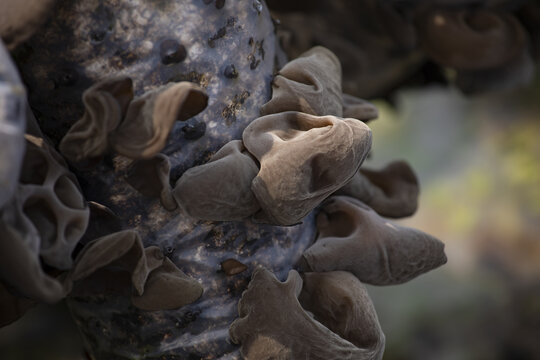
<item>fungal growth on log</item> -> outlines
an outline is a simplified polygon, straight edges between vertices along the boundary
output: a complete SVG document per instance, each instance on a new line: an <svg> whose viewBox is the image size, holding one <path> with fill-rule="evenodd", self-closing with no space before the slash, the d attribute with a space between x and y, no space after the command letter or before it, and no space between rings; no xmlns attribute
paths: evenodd
<svg viewBox="0 0 540 360"><path fill-rule="evenodd" d="M8 145L13 161L0 154L0 174L7 185L0 184L0 325L12 323L34 303L65 300L81 333L90 359L382 359L386 338L364 283L376 285L402 284L446 263L443 243L427 233L395 224L386 219L411 216L417 211L421 180L406 160L393 161L380 170L363 166L372 146L371 122L380 115L376 105L365 99L390 95L429 65L436 68L441 80L453 82L466 93L525 83L533 71L530 26L525 27L512 5L494 10L478 0L473 7L441 0L432 3L408 1L268 1L276 19L263 1L162 0L158 1L98 0L45 1L27 15L12 1L0 2L0 35L12 54L0 50L0 140L15 122ZM6 15L27 21L28 27L3 26ZM298 12L295 6L310 7L310 12ZM456 78L443 77L453 71Z"/></svg>

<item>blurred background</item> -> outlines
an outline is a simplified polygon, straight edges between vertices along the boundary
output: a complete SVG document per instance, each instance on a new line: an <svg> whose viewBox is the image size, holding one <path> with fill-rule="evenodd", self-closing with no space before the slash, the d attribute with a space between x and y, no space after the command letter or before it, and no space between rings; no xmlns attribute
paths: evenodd
<svg viewBox="0 0 540 360"><path fill-rule="evenodd" d="M373 131L373 151L365 166L378 168L395 159L406 159L416 171L421 183L419 211L412 217L397 222L429 232L445 242L448 264L403 285L387 287L369 287L387 342L384 360L425 359L454 360L527 360L540 359L540 139L540 79L536 79L531 86L509 92L470 97L466 97L453 88L433 86L417 90L404 90L396 94L393 105L383 100L374 100L380 111L380 117L369 124ZM0 330L0 352L2 360L35 359L76 360L85 359L77 330L63 304L53 306L37 306L17 322Z"/></svg>

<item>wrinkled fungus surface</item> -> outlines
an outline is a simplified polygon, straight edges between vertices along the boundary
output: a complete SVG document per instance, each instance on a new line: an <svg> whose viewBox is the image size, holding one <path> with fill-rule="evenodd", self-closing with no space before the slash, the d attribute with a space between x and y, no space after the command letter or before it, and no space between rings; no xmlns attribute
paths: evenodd
<svg viewBox="0 0 540 360"><path fill-rule="evenodd" d="M371 147L371 131L366 125L355 119L343 119L332 116L315 116L299 112L285 112L261 117L252 122L244 131L243 138L245 146L260 162L261 168L251 185L264 213L259 217L276 224L289 225L297 223L323 200L350 180L367 155Z"/></svg>
<svg viewBox="0 0 540 360"><path fill-rule="evenodd" d="M348 271L354 274L360 281L375 285L385 285L398 284L411 280L417 276L444 264L447 260L444 251L444 244L437 239L418 230L393 224L382 218L374 211L360 201L346 196L333 196L325 203L317 219L318 237L314 244L306 250L303 256L309 269L316 272L340 270Z"/></svg>
<svg viewBox="0 0 540 360"><path fill-rule="evenodd" d="M301 294L303 281L298 272L291 270L285 282L280 282L271 272L263 268L258 268L254 272L248 288L243 294L238 306L238 313L240 317L232 323L229 332L233 342L242 344L241 351L243 356L248 360L263 359L300 359L304 358L317 360L330 359L355 359L364 360L381 358L382 353L369 348L365 349L357 346L326 327L320 322L310 316L302 307L297 297ZM378 323L375 315L375 322L365 326L374 326L378 330ZM357 310L353 304L351 310Z"/></svg>

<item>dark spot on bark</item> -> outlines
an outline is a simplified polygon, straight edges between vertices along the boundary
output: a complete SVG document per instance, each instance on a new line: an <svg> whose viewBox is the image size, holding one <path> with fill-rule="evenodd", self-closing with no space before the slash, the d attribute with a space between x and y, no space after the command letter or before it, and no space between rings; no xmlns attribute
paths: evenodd
<svg viewBox="0 0 540 360"><path fill-rule="evenodd" d="M224 118L227 125L230 125L236 121L236 115L241 109L246 99L250 96L250 91L245 90L240 94L235 94L232 101L227 106L223 108L222 113L222 117Z"/></svg>
<svg viewBox="0 0 540 360"><path fill-rule="evenodd" d="M225 4L225 0L216 0L215 5L216 8L219 9L223 8Z"/></svg>
<svg viewBox="0 0 540 360"><path fill-rule="evenodd" d="M63 68L54 76L53 81L55 85L55 88L62 87L72 86L76 84L79 78L78 71L72 68Z"/></svg>
<svg viewBox="0 0 540 360"><path fill-rule="evenodd" d="M184 134L184 138L190 140L195 140L201 138L205 133L206 127L206 123L201 121L197 121L197 122L187 124L181 129Z"/></svg>
<svg viewBox="0 0 540 360"><path fill-rule="evenodd" d="M187 54L186 48L177 41L173 39L167 39L162 41L160 45L160 54L161 62L165 65L167 65L181 62L186 58Z"/></svg>
<svg viewBox="0 0 540 360"><path fill-rule="evenodd" d="M102 42L105 38L107 34L107 31L104 29L95 29L91 31L90 30L89 38L90 36L90 41L95 44L98 43Z"/></svg>
<svg viewBox="0 0 540 360"><path fill-rule="evenodd" d="M208 39L208 45L212 48L216 47L215 46L215 41L225 36L226 34L226 27L221 27L223 28L218 29L218 31Z"/></svg>
<svg viewBox="0 0 540 360"><path fill-rule="evenodd" d="M223 72L224 76L230 79L236 78L238 77L238 73L234 65L235 64L231 64L226 66Z"/></svg>

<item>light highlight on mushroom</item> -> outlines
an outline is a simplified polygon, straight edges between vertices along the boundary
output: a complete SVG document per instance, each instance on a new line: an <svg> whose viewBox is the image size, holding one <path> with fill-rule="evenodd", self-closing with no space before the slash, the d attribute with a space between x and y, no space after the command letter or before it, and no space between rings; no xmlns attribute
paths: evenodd
<svg viewBox="0 0 540 360"><path fill-rule="evenodd" d="M260 204L264 213L259 218L275 224L290 225L297 223L322 201L332 193L344 185L354 174L360 166L371 148L371 130L363 123L354 119L342 119L332 116L319 117L299 112L285 112L261 117L255 120L245 129L243 136L245 147L260 161L261 167L251 186L252 190Z"/></svg>

